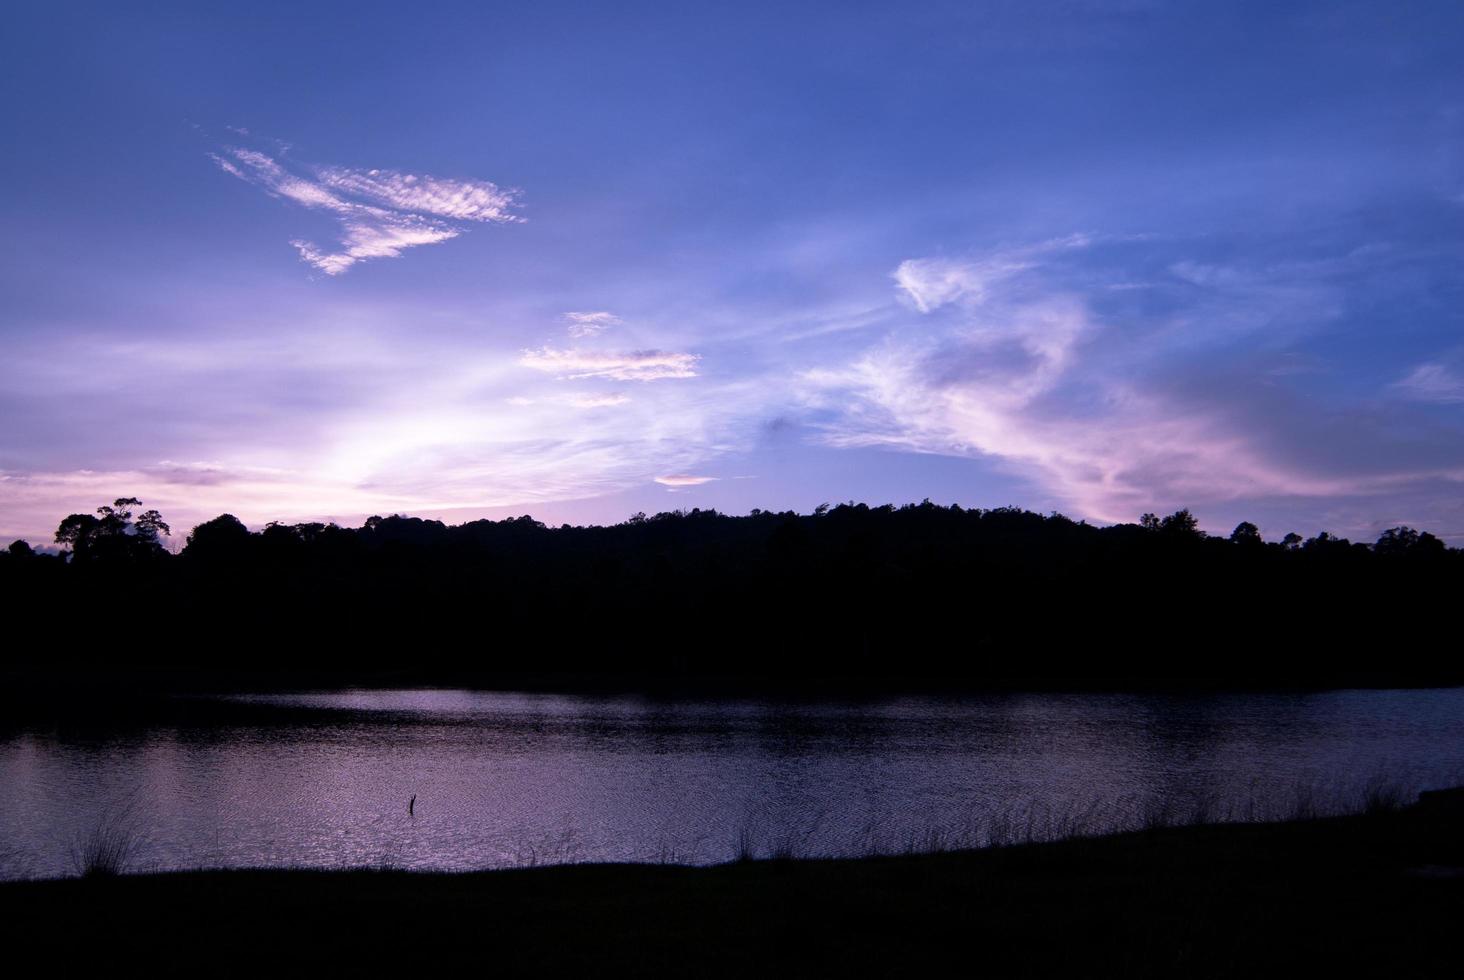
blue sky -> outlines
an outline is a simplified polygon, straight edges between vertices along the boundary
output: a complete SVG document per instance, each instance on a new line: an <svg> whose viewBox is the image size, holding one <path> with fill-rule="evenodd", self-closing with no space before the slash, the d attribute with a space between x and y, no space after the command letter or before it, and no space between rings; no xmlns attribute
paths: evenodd
<svg viewBox="0 0 1464 980"><path fill-rule="evenodd" d="M823 501L1009 503L1106 522L1190 506L1214 532L1251 518L1269 537L1326 530L1364 539L1404 522L1464 543L1464 9L1457 3L1066 3L755 4L37 4L10 10L0 46L4 263L0 265L0 536L46 541L61 516L127 493L160 508L178 530L227 510L252 523L402 512L455 520L528 512L552 523L620 520L636 510L810 508Z"/></svg>

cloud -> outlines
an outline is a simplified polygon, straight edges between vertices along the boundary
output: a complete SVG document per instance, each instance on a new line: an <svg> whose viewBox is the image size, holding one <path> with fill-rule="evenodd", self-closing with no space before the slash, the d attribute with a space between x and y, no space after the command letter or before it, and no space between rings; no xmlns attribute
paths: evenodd
<svg viewBox="0 0 1464 980"><path fill-rule="evenodd" d="M367 259L398 257L405 249L421 245L433 244L457 237L458 232L453 229L429 224L399 223L393 220L343 222L342 250L337 252L323 252L312 243L302 240L292 240L291 244L298 250L303 260L329 275L340 274L356 263Z"/></svg>
<svg viewBox="0 0 1464 980"><path fill-rule="evenodd" d="M929 313L943 306L961 299L981 301L995 283L1027 268L1027 264L1001 259L980 263L963 262L941 259L913 259L902 262L892 274L896 282L921 313Z"/></svg>
<svg viewBox="0 0 1464 980"><path fill-rule="evenodd" d="M277 479L286 475L285 471L255 466L229 466L219 462L198 461L194 462L179 462L164 460L153 466L141 468L138 472L150 481L156 480L166 484L202 487L214 486L246 480L262 480Z"/></svg>
<svg viewBox="0 0 1464 980"><path fill-rule="evenodd" d="M613 326L623 323L621 318L607 311L595 312L565 312L562 318L569 323L567 330L571 337L582 338L594 336Z"/></svg>
<svg viewBox="0 0 1464 980"><path fill-rule="evenodd" d="M699 355L650 350L614 353L544 347L540 349L524 351L519 362L523 366L557 375L567 379L602 378L625 381L648 381L695 377Z"/></svg>
<svg viewBox="0 0 1464 980"><path fill-rule="evenodd" d="M126 494L140 497L180 530L229 511L255 527L271 520L333 520L356 523L373 513L453 514L453 521L493 514L492 508L616 520L625 504L589 502L624 492L664 492L652 475L702 473L710 462L753 444L768 390L746 379L712 378L695 384L567 381L519 365L520 350L489 336L465 349L460 334L414 323L409 308L380 301L354 318L342 318L334 301L320 300L313 315L291 302L270 313L236 307L218 311L208 330L182 329L165 337L136 338L100 333L62 342L40 335L15 339L8 351L13 369L0 383L0 402L19 406L0 465L0 535L47 542L61 517ZM632 374L681 373L688 360L614 354ZM119 420L67 428L49 420L63 403L72 417Z"/></svg>
<svg viewBox="0 0 1464 980"><path fill-rule="evenodd" d="M214 153L209 153L208 156L225 172L239 179L248 181L252 178L242 170L233 161Z"/></svg>
<svg viewBox="0 0 1464 980"><path fill-rule="evenodd" d="M304 261L328 275L339 275L360 261L400 256L406 249L443 242L459 236L463 229L453 222L511 223L523 220L512 213L518 194L487 181L450 179L385 170L357 170L335 167L308 169L306 174L292 172L275 158L249 148L229 147L224 154L210 153L211 159L227 174L265 189L267 193L311 209L334 213L342 227L335 248L323 248L302 238L290 241Z"/></svg>
<svg viewBox="0 0 1464 980"><path fill-rule="evenodd" d="M673 488L692 487L715 481L716 477L679 474L668 475L655 477L654 482Z"/></svg>
<svg viewBox="0 0 1464 980"><path fill-rule="evenodd" d="M929 357L908 350L890 349L869 354L842 372L812 372L807 379L845 404L845 415L825 427L825 441L839 447L888 446L916 452L989 457L1028 476L1086 516L1112 521L1131 520L1160 501L1184 504L1269 494L1327 495L1361 490L1355 481L1309 477L1265 458L1223 419L1192 412L1182 405L1115 384L1080 415L1042 405L1057 377L1049 361L1034 368L947 382Z"/></svg>
<svg viewBox="0 0 1464 980"><path fill-rule="evenodd" d="M519 407L525 407L533 405L560 405L582 409L590 409L612 407L628 404L633 400L621 392L601 393L578 393L543 397L513 396L506 399L507 403Z"/></svg>
<svg viewBox="0 0 1464 980"><path fill-rule="evenodd" d="M1437 363L1425 363L1418 366L1405 377L1392 386L1414 400L1442 404L1455 404L1464 403L1464 378L1444 365Z"/></svg>
<svg viewBox="0 0 1464 980"><path fill-rule="evenodd" d="M377 169L361 171L343 168L322 168L317 174L324 185L348 195L366 199L400 212L432 215L453 220L503 223L522 222L522 218L512 213L518 192L504 189L489 181L456 180Z"/></svg>
<svg viewBox="0 0 1464 980"><path fill-rule="evenodd" d="M616 392L604 394L580 394L568 396L565 402L573 407L587 409L620 406L628 403L632 400L622 393Z"/></svg>
<svg viewBox="0 0 1464 980"><path fill-rule="evenodd" d="M1076 234L1021 247L998 250L978 259L919 258L902 261L892 274L895 282L919 312L929 313L954 302L974 307L983 302L994 288L1015 276L1034 267L1041 256L1054 252L1085 247L1093 241L1089 236Z"/></svg>
<svg viewBox="0 0 1464 980"><path fill-rule="evenodd" d="M896 330L842 364L802 371L801 394L824 443L839 447L885 446L913 452L984 458L1033 480L1042 490L1086 516L1113 521L1131 520L1144 510L1258 498L1332 498L1397 492L1430 481L1458 481L1464 473L1458 453L1439 455L1448 433L1403 449L1381 420L1367 426L1334 421L1311 402L1279 397L1275 372L1229 380L1213 346L1235 329L1231 322L1197 323L1192 312L1129 321L1097 315L1091 294L1109 293L1090 269L1075 277L1043 257L1057 249L1051 243L959 261L908 259L893 272L896 285L922 315L953 304L960 311L924 331ZM1187 279L1227 293L1232 304L1249 306L1245 319L1264 324L1300 308L1302 298L1318 297L1310 313L1319 320L1334 315L1335 305L1320 289L1256 288L1258 276L1175 262ZM1433 401L1464 401L1464 383L1437 364L1417 368L1398 387ZM1320 434L1325 452L1305 448ZM1083 248L1087 240L1072 239L1061 248Z"/></svg>
<svg viewBox="0 0 1464 980"><path fill-rule="evenodd" d="M1225 286L1237 283L1241 278L1235 269L1223 266L1196 262L1188 259L1172 264L1168 271L1177 278L1196 286L1205 287Z"/></svg>

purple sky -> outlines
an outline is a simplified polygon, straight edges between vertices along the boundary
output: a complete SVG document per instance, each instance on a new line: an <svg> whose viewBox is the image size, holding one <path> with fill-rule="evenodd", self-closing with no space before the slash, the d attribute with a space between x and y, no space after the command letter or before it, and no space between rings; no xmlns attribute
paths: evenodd
<svg viewBox="0 0 1464 980"><path fill-rule="evenodd" d="M640 509L810 509L822 501L1008 503L1110 523L1189 506L1215 532L1254 519L1268 537L1328 530L1364 540L1404 522L1464 544L1464 12L1458 3L1069 3L352 5L45 4L11 12L0 45L1 178L0 538L48 542L60 517L127 494L161 510L178 532L226 510L251 523L406 513L452 520L529 513L549 522L615 522Z"/></svg>

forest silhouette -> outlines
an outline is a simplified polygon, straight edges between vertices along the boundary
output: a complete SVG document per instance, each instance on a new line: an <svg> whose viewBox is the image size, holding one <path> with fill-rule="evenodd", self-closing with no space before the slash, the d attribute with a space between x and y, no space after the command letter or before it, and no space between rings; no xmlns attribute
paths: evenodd
<svg viewBox="0 0 1464 980"><path fill-rule="evenodd" d="M1326 534L1267 543L1249 521L1227 536L1206 535L1188 510L1108 527L1006 507L987 510L935 505L818 507L812 514L759 511L736 517L699 509L633 516L616 526L549 527L529 517L455 525L404 516L371 517L359 529L321 523L271 524L256 532L228 513L194 527L176 555L162 545L169 525L135 498L122 498L90 515L69 515L59 525L52 554L18 541L0 556L0 586L11 610L12 662L51 669L143 667L336 679L385 671L419 682L575 678L628 684L722 679L798 683L839 680L935 687L1008 684L1122 686L1139 682L1255 686L1453 681L1462 673L1439 628L1464 585L1464 552L1408 527L1393 528L1369 545Z"/></svg>

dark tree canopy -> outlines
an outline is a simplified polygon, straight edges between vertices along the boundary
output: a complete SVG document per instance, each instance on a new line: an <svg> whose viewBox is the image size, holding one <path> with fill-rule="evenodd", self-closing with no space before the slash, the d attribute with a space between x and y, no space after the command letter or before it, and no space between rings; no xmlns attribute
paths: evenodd
<svg viewBox="0 0 1464 980"><path fill-rule="evenodd" d="M1373 546L1373 550L1379 554L1396 556L1411 555L1418 556L1439 554L1446 550L1442 541L1427 532L1421 532L1409 527L1401 526L1384 531Z"/></svg>
<svg viewBox="0 0 1464 980"><path fill-rule="evenodd" d="M159 540L160 536L171 535L171 530L156 510L145 511L134 521L132 508L142 506L140 499L127 497L97 508L96 515L72 514L62 520L55 535L55 542L64 546L74 561L134 562L161 557L165 552Z"/></svg>
<svg viewBox="0 0 1464 980"><path fill-rule="evenodd" d="M120 596L137 596L138 613L167 623L144 654L149 661L204 670L373 671L422 680L559 676L657 677L903 678L902 683L943 684L1031 678L1117 684L1123 678L1204 677L1218 683L1306 682L1439 664L1432 625L1464 586L1464 554L1412 528L1392 528L1370 547L1325 533L1266 543L1255 525L1244 521L1227 537L1206 537L1188 509L1108 528L1009 507L984 510L922 504L871 506L853 502L804 513L760 511L738 518L706 510L637 514L616 526L550 528L530 517L456 525L402 516L374 516L357 529L326 523L270 524L255 532L227 513L193 528L176 556L160 546L168 524L134 498L121 498L91 514L69 515L56 531L65 556L32 554L20 544L0 554L0 590L32 622L69 624L62 649L47 635L16 646L48 657L123 658L117 617L76 616L77 610L114 609Z"/></svg>
<svg viewBox="0 0 1464 980"><path fill-rule="evenodd" d="M248 553L253 541L253 536L242 522L230 513L196 526L188 536L182 555L186 559L213 562L227 562L232 561L243 563L248 561Z"/></svg>
<svg viewBox="0 0 1464 980"><path fill-rule="evenodd" d="M1229 538L1231 542L1247 546L1256 546L1264 543L1259 528L1254 524L1248 521L1243 521L1234 528Z"/></svg>
<svg viewBox="0 0 1464 980"><path fill-rule="evenodd" d="M1178 538L1196 538L1204 535L1198 528L1198 519L1187 509L1182 509L1162 519L1159 525L1159 531Z"/></svg>

